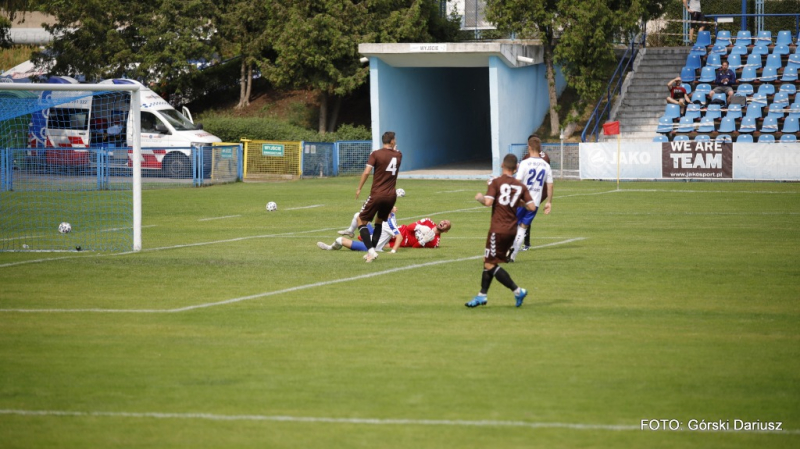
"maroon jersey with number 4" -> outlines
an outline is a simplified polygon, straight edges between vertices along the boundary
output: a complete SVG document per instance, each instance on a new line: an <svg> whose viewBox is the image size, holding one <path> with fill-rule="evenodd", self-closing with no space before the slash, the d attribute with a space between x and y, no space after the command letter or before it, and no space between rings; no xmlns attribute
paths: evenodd
<svg viewBox="0 0 800 449"><path fill-rule="evenodd" d="M383 148L373 151L370 155L368 159L367 165L373 167L373 180L370 195L372 197L396 197L396 182L400 167L402 158L402 152L393 149Z"/></svg>
<svg viewBox="0 0 800 449"><path fill-rule="evenodd" d="M512 176L504 174L492 180L484 197L493 198L491 223L489 232L499 234L515 234L517 227L516 207L523 207L527 204L533 201L529 191L525 185Z"/></svg>

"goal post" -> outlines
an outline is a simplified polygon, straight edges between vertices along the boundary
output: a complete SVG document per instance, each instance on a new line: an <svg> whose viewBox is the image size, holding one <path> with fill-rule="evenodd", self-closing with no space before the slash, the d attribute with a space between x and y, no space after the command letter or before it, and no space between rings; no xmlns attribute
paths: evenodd
<svg viewBox="0 0 800 449"><path fill-rule="evenodd" d="M138 251L142 250L141 143L141 86L137 83L128 84L26 83L0 83L0 251L64 251L87 250L114 251ZM60 234L58 229L61 222L71 222L72 231L68 234Z"/></svg>

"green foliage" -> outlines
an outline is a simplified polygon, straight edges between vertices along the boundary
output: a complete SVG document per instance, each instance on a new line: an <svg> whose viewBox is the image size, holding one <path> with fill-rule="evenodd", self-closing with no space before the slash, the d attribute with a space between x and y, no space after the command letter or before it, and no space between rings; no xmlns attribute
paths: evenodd
<svg viewBox="0 0 800 449"><path fill-rule="evenodd" d="M372 140L371 131L361 126L343 125L335 132L329 132L322 134L304 127L295 125L276 118L266 117L238 117L213 113L205 113L195 120L201 122L205 130L220 137L223 141L232 142L237 142L242 138L258 140L307 141L330 142L341 140Z"/></svg>

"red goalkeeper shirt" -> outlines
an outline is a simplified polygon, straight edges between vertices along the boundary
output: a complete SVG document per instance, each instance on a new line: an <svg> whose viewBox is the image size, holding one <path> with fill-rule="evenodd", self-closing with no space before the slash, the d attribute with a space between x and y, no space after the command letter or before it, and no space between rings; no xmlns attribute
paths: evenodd
<svg viewBox="0 0 800 449"><path fill-rule="evenodd" d="M418 227L424 226L430 229L436 229L436 224L429 218L425 218L409 225L403 225L398 228L400 232L403 240L402 239L401 247L408 247L419 248L423 247L427 248L435 248L439 245L441 234L437 234L431 241L427 242L424 246L420 244L417 238L416 233Z"/></svg>

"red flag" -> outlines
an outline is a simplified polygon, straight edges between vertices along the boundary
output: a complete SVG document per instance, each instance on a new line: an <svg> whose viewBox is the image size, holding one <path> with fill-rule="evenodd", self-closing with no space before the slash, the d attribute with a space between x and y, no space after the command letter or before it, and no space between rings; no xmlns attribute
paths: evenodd
<svg viewBox="0 0 800 449"><path fill-rule="evenodd" d="M603 129L604 135L615 135L620 134L620 123L619 121L616 121L612 122L608 122L604 124L603 125Z"/></svg>

